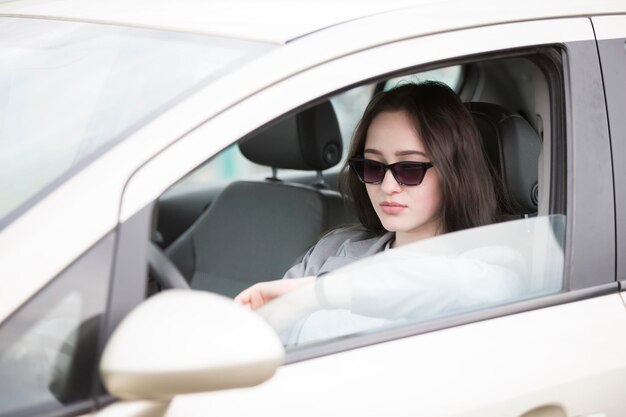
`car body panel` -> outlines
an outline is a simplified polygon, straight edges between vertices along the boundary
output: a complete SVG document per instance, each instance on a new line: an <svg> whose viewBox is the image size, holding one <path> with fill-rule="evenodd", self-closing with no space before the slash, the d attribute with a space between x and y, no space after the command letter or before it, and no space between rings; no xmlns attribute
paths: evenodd
<svg viewBox="0 0 626 417"><path fill-rule="evenodd" d="M597 16L592 18L597 39L598 41L618 38L624 38L626 35L626 15L622 14L623 15L605 16Z"/></svg>
<svg viewBox="0 0 626 417"><path fill-rule="evenodd" d="M169 417L206 415L207 410L220 415L245 416L260 410L275 416L351 415L357 413L363 416L398 415L461 416L519 416L535 408L550 405L560 406L568 416L602 413L619 416L626 406L626 397L617 394L626 375L626 357L622 354L626 348L626 318L623 300L616 294L466 325L425 334L415 338L407 338L283 366L271 380L255 388L176 397L167 413ZM580 329L594 329L591 334Z"/></svg>
<svg viewBox="0 0 626 417"><path fill-rule="evenodd" d="M413 0L394 0L387 2L349 0L338 3L328 0L314 2L256 1L219 1L187 0L183 2L157 1L96 1L68 0L52 2L35 1L1 4L0 13L41 18L53 18L110 24L148 27L160 29L209 34L213 35L266 41L278 43L347 21L425 2Z"/></svg>
<svg viewBox="0 0 626 417"><path fill-rule="evenodd" d="M567 1L497 2L482 0L469 3L462 0L396 0L383 2L354 0L338 2L327 0L320 2L298 2L272 1L258 2L243 0L237 2L189 0L182 2L127 1L119 0L104 2L99 1L69 0L46 2L38 0L0 3L0 15L71 20L135 26L200 33L222 36L283 43L342 23L353 22L364 24L366 29L363 33L383 40L386 32L406 31L408 24L413 28L407 35L414 36L458 29L499 23L573 16L584 16L624 12L625 5L621 1L607 0L590 2L582 1ZM376 26L378 16L385 19L392 14L395 22L393 27ZM372 31L373 26L379 30Z"/></svg>

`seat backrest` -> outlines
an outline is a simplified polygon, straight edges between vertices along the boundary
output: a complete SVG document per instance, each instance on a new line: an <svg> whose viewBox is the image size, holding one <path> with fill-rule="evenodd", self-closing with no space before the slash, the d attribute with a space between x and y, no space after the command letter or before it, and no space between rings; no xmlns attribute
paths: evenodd
<svg viewBox="0 0 626 417"><path fill-rule="evenodd" d="M237 181L227 186L187 232L171 245L166 252L188 280L192 288L212 291L232 297L256 282L280 278L304 252L314 245L324 232L353 218L339 193L316 187L270 179L263 181ZM241 152L252 161L269 167L319 171L335 166L341 160L342 144L338 123L331 102L324 102L314 107L282 120L250 138L240 145Z"/></svg>
<svg viewBox="0 0 626 417"><path fill-rule="evenodd" d="M517 113L496 104L472 102L465 104L472 115L481 135L484 148L490 162L492 171L501 184L501 191L502 209L507 214L517 216L537 214L538 204L538 166L542 143L540 137L527 120Z"/></svg>

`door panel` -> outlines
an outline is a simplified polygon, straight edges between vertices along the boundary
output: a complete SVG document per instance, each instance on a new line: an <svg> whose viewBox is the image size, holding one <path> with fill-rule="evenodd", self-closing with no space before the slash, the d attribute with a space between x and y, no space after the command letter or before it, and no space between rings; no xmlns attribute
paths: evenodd
<svg viewBox="0 0 626 417"><path fill-rule="evenodd" d="M611 416L625 415L626 409L626 388L622 383L626 377L626 316L621 296L615 294L602 297L485 321L292 364L282 367L272 379L258 387L176 398L167 416L205 416L208 409L217 415L249 415L261 409L268 415L282 416L357 415L363 416L400 415L492 417L521 416L532 410L553 405L561 406L567 417L601 413Z"/></svg>

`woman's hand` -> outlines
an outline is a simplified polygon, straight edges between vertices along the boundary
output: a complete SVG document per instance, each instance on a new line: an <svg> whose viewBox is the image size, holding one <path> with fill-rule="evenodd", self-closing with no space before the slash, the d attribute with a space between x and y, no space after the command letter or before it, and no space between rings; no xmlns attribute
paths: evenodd
<svg viewBox="0 0 626 417"><path fill-rule="evenodd" d="M314 281L316 277L302 277L304 278L282 279L257 283L243 291L234 298L235 302L251 309L255 310L264 305L270 301L306 284Z"/></svg>

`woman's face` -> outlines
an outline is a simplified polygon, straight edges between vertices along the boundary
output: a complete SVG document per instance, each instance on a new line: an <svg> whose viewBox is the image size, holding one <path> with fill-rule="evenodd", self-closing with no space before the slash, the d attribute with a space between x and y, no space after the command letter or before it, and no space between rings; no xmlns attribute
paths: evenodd
<svg viewBox="0 0 626 417"><path fill-rule="evenodd" d="M440 179L437 168L428 169L422 183L416 186L405 186L398 183L388 169L381 184L365 184L367 193L375 211L386 230L396 232L396 246L436 235L440 229L442 201ZM374 118L367 132L363 157L387 164L403 161L432 162L407 115L404 111L382 112Z"/></svg>

